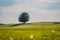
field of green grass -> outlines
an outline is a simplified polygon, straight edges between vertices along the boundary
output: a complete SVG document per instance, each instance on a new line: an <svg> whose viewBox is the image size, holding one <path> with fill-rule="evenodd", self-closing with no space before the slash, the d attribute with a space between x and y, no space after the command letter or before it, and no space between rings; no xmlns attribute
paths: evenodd
<svg viewBox="0 0 60 40"><path fill-rule="evenodd" d="M10 24L0 25L0 40L60 40L60 24L48 23L42 23L36 22L38 23L29 23L22 25L15 24L14 26L14 24Z"/></svg>

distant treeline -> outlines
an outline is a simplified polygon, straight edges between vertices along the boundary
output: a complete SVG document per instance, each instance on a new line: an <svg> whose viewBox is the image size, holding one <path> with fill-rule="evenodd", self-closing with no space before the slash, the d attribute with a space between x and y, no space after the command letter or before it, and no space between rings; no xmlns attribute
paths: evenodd
<svg viewBox="0 0 60 40"><path fill-rule="evenodd" d="M53 24L60 24L60 22L40 22L42 23Z"/></svg>

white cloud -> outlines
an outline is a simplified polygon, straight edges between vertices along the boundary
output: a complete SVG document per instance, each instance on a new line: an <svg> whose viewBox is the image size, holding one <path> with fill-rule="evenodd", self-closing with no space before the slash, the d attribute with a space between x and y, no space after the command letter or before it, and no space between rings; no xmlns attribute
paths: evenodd
<svg viewBox="0 0 60 40"><path fill-rule="evenodd" d="M37 6L37 5L40 5L41 6L42 5L42 6L46 7L46 5L48 6L49 4L48 5L47 4L45 5L46 4L42 5L42 3L41 2L56 2L57 0L13 0L16 1L17 4L12 6L0 7L0 11L2 13L2 16L0 16L0 22L2 22L2 23L17 23L18 22L18 18L20 14L23 12L28 12L30 14L30 21L29 22L40 22L40 21L59 21L60 22L60 10L59 9L58 10L56 9L56 10L49 10L50 11L42 10L41 8L38 8L40 6L36 7L35 6L34 7L30 5L36 5ZM51 7L52 5L50 4ZM40 4L41 4L41 5ZM57 4L56 4L57 5Z"/></svg>
<svg viewBox="0 0 60 40"><path fill-rule="evenodd" d="M59 0L15 0L16 4L16 5L20 5L21 6L22 5L27 6L25 5L29 6L41 9L42 10L48 10L59 9L60 7L59 8L60 4Z"/></svg>
<svg viewBox="0 0 60 40"><path fill-rule="evenodd" d="M56 22L54 21L59 22L60 22L60 10L50 10L52 11L48 11L46 12L48 13L44 14L44 19L45 17L44 21L49 21Z"/></svg>
<svg viewBox="0 0 60 40"><path fill-rule="evenodd" d="M17 23L18 22L18 18L21 13L26 11L27 12L30 14L30 21L28 22L33 22L46 21L60 21L60 13L59 15L60 11L60 10L53 10L49 11L39 10L41 9L31 7L27 5L23 6L25 5L20 6L18 5L14 5L16 6L3 7L2 6L0 11L4 14L3 15L2 17L4 18L1 19L3 23Z"/></svg>
<svg viewBox="0 0 60 40"><path fill-rule="evenodd" d="M19 5L15 5L15 6L3 7L1 8L1 11L3 13L3 16L2 17L4 18L2 19L3 21L1 21L6 23L6 22L9 22L10 23L15 21L15 22L18 22L18 18L20 14L23 12L25 12L25 11L29 13L31 17L30 21L34 21L35 18L38 18L39 16L41 16L42 13L44 13L45 11L42 11L42 10L36 8L33 8L29 6L19 6ZM38 15L37 17L36 15ZM39 13L37 14L37 13ZM38 15L39 14L39 15ZM37 21L37 20L36 21Z"/></svg>
<svg viewBox="0 0 60 40"><path fill-rule="evenodd" d="M58 0L40 0L40 2L56 2Z"/></svg>
<svg viewBox="0 0 60 40"><path fill-rule="evenodd" d="M17 3L36 3L47 2L59 2L59 0L13 0Z"/></svg>

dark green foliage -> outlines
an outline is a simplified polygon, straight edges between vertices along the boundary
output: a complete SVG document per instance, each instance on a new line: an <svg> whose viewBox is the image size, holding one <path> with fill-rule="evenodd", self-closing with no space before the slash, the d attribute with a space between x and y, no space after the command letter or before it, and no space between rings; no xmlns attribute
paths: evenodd
<svg viewBox="0 0 60 40"><path fill-rule="evenodd" d="M0 23L0 27L3 27L5 24Z"/></svg>
<svg viewBox="0 0 60 40"><path fill-rule="evenodd" d="M5 25L1 23L0 23L0 25Z"/></svg>
<svg viewBox="0 0 60 40"><path fill-rule="evenodd" d="M13 25L9 26L12 27L23 25L21 24L15 24Z"/></svg>
<svg viewBox="0 0 60 40"><path fill-rule="evenodd" d="M54 22L54 24L60 24L60 22Z"/></svg>
<svg viewBox="0 0 60 40"><path fill-rule="evenodd" d="M25 25L25 22L29 21L29 16L27 12L23 12L19 17L19 22L23 22Z"/></svg>

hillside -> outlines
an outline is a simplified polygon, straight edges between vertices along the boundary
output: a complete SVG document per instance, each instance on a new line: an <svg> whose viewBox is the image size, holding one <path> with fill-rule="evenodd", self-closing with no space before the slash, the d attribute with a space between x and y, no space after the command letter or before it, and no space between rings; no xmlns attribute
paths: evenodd
<svg viewBox="0 0 60 40"><path fill-rule="evenodd" d="M23 25L21 24L8 24L0 25L0 40L60 40L60 24L48 23L42 23L38 22L36 23L28 23Z"/></svg>
<svg viewBox="0 0 60 40"><path fill-rule="evenodd" d="M60 26L59 22L58 24L55 24L51 22L52 23L48 22L34 22L36 23L32 23L20 24L8 24L0 25L0 29L53 29L54 27L54 29L58 28L59 31Z"/></svg>

